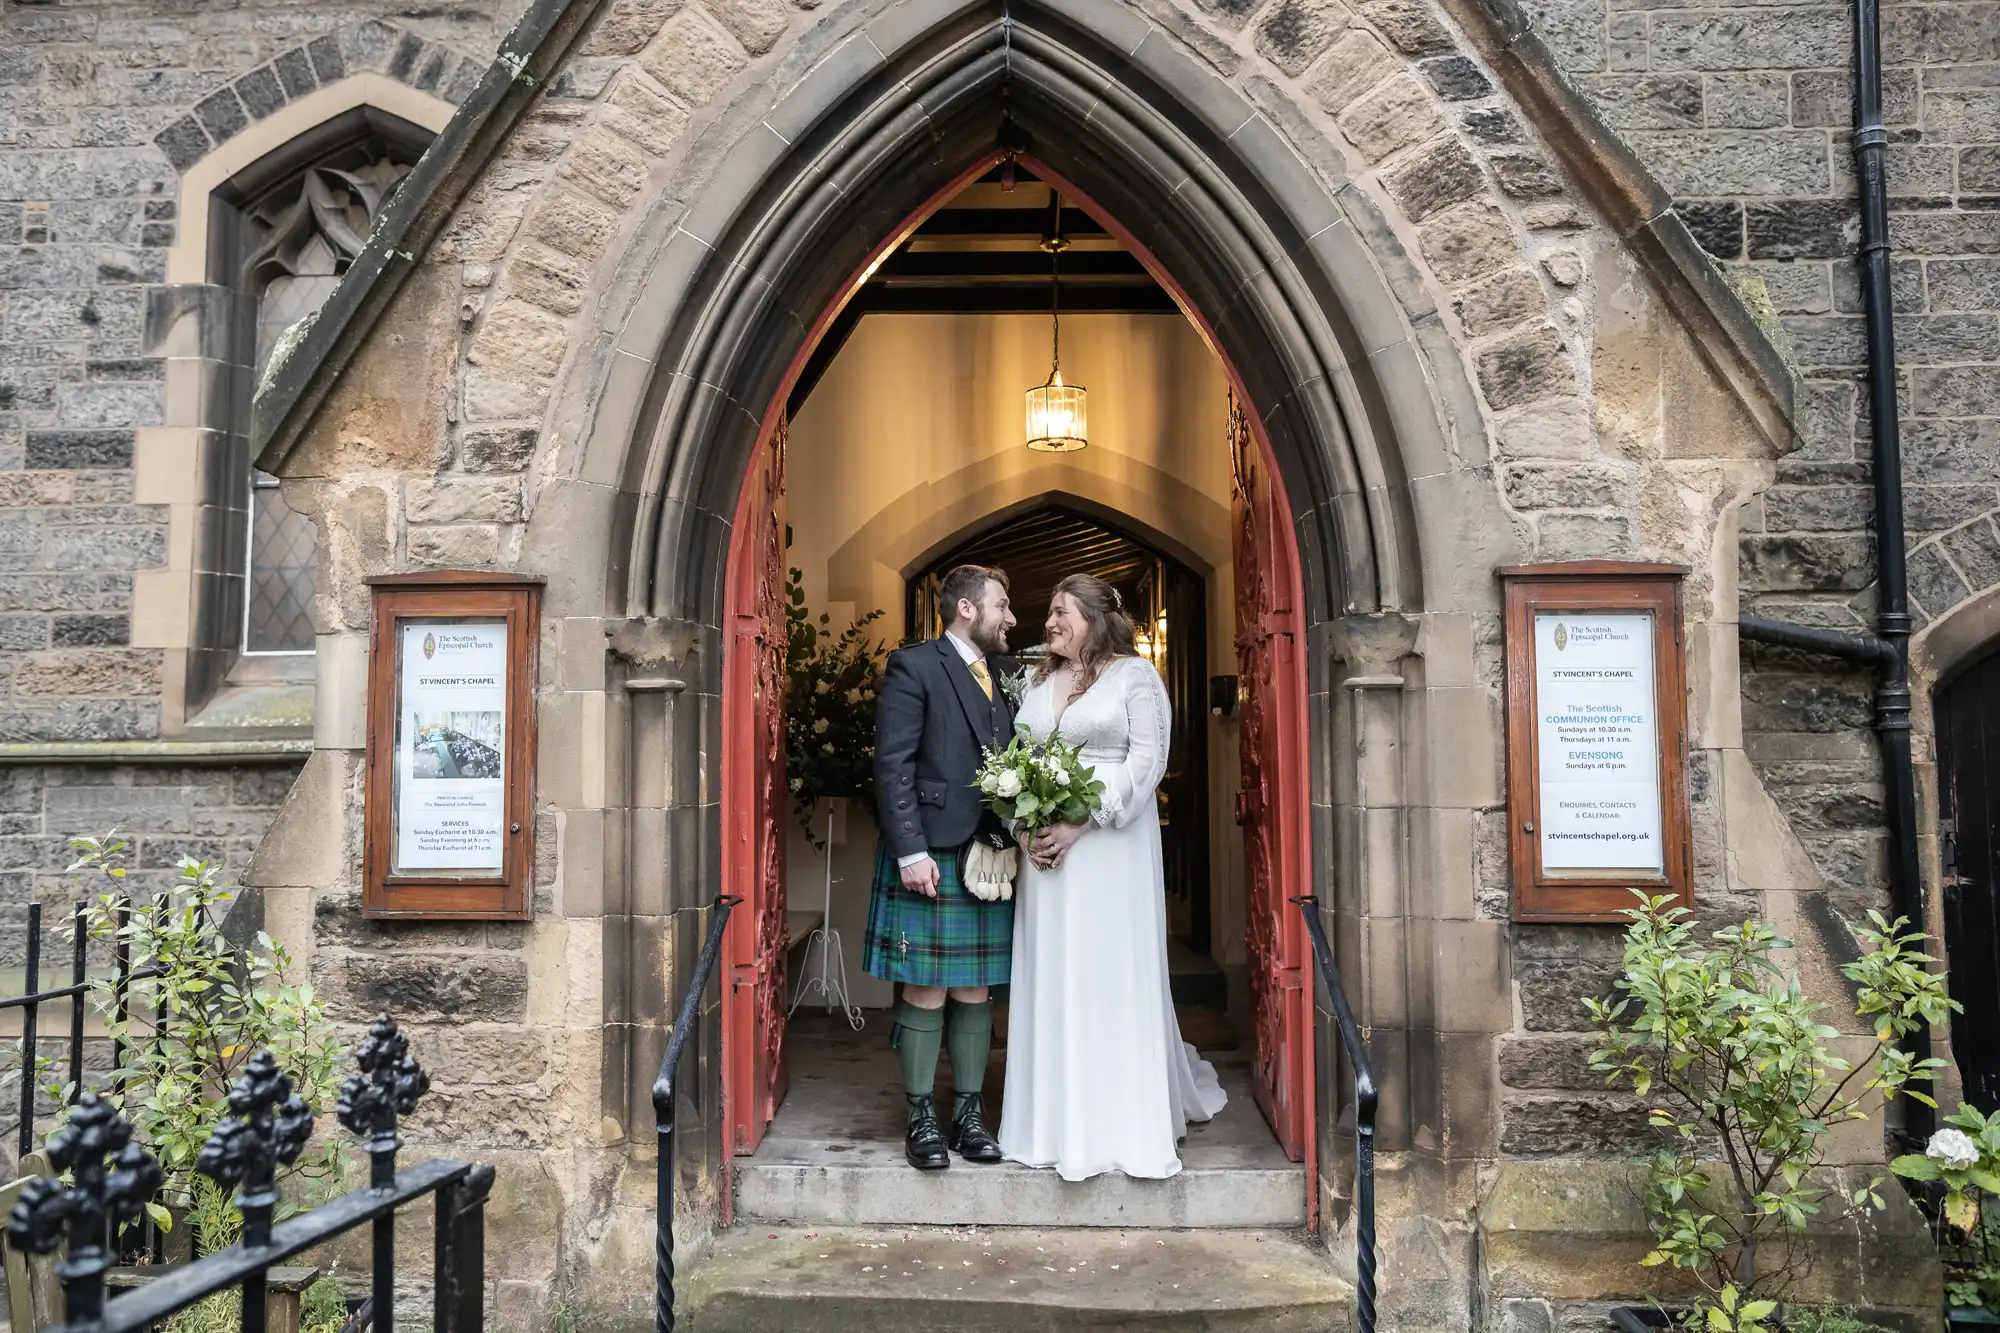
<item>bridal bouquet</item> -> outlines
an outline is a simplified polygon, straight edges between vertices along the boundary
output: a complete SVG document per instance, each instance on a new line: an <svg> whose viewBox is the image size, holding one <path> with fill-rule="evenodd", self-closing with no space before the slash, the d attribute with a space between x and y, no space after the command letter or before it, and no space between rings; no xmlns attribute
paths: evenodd
<svg viewBox="0 0 2000 1333"><path fill-rule="evenodd" d="M1015 736L1004 749L988 748L976 780L988 807L1025 837L1057 823L1082 823L1101 807L1105 783L1095 777L1093 767L1082 760L1080 748L1053 737L1041 743L1027 743Z"/></svg>

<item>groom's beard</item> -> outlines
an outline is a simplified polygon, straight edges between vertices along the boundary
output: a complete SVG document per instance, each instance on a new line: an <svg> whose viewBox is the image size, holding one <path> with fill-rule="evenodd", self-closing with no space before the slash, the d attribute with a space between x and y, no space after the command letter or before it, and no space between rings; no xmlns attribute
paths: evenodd
<svg viewBox="0 0 2000 1333"><path fill-rule="evenodd" d="M972 646L989 655L1005 654L1008 648L1005 628L997 618L989 618L976 612L967 629L966 639Z"/></svg>

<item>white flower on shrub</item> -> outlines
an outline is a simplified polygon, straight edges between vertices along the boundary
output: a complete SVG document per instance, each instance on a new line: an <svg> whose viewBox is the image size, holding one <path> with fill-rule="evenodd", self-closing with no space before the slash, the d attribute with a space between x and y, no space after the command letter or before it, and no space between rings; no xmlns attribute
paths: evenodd
<svg viewBox="0 0 2000 1333"><path fill-rule="evenodd" d="M1020 794L1023 784L1020 774L1012 769L1008 769L999 774L992 792L1000 798L1009 799Z"/></svg>
<svg viewBox="0 0 2000 1333"><path fill-rule="evenodd" d="M1938 1131L1932 1136L1926 1148L1925 1155L1946 1170L1967 1170L1979 1164L1980 1150L1974 1140L1963 1131L1955 1128L1946 1128Z"/></svg>

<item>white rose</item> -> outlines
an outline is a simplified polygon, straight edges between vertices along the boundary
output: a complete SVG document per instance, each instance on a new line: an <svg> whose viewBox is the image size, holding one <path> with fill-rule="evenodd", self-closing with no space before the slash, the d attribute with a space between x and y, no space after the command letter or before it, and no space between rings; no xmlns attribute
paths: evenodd
<svg viewBox="0 0 2000 1333"><path fill-rule="evenodd" d="M1966 1170L1978 1165L1981 1156L1979 1147L1969 1135L1957 1128L1946 1128L1938 1131L1931 1137L1925 1151L1926 1156L1947 1170Z"/></svg>
<svg viewBox="0 0 2000 1333"><path fill-rule="evenodd" d="M1058 786L1066 787L1070 784L1071 776L1067 769L1059 766L1054 773L1054 781Z"/></svg>
<svg viewBox="0 0 2000 1333"><path fill-rule="evenodd" d="M1020 794L1024 783L1017 771L1009 769L999 774L992 792L1002 799L1010 799Z"/></svg>

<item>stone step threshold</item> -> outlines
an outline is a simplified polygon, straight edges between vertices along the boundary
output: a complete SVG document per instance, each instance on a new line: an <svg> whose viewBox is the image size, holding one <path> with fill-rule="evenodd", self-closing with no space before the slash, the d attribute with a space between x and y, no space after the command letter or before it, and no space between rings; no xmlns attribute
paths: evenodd
<svg viewBox="0 0 2000 1333"><path fill-rule="evenodd" d="M1350 1327L1353 1289L1336 1275L1318 1242L1301 1231L939 1228L813 1228L745 1223L724 1232L710 1252L687 1269L681 1289L683 1327L702 1333L984 1333L1078 1329L1226 1333L1325 1333Z"/></svg>
<svg viewBox="0 0 2000 1333"><path fill-rule="evenodd" d="M1178 1175L1165 1180L1140 1180L1113 1173L1069 1183L1050 1170L1034 1170L1011 1163L974 1165L955 1158L951 1169L920 1173L904 1162L900 1143L843 1145L766 1143L754 1158L735 1162L736 1215L748 1219L820 1226L897 1226L919 1218L928 1225L1091 1228L1298 1228L1306 1223L1306 1190L1302 1167L1278 1159L1279 1164L1189 1161Z"/></svg>

